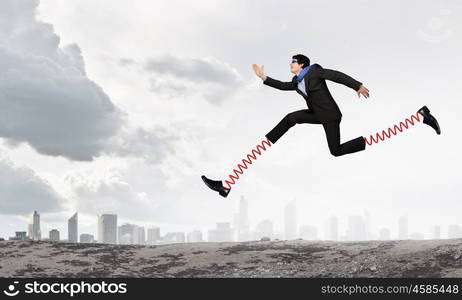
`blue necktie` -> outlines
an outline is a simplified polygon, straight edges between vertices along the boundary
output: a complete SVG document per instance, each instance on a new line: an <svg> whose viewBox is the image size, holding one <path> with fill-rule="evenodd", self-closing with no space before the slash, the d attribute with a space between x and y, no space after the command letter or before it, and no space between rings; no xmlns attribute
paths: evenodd
<svg viewBox="0 0 462 300"><path fill-rule="evenodd" d="M302 69L302 70L297 77L297 81L300 82L309 70L310 69L312 65L310 65L306 67Z"/></svg>

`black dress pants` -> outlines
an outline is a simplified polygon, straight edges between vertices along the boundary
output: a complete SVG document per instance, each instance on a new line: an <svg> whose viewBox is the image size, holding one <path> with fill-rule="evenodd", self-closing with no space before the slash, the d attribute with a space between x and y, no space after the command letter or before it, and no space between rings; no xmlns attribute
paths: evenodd
<svg viewBox="0 0 462 300"><path fill-rule="evenodd" d="M331 154L335 156L340 156L345 154L357 152L365 149L366 144L363 136L361 136L341 144L340 141L340 124L341 120L325 122L321 122L316 114L312 112L308 109L297 110L286 115L270 132L265 135L273 144L292 127L296 124L306 123L317 124L322 124L325 131L329 149Z"/></svg>

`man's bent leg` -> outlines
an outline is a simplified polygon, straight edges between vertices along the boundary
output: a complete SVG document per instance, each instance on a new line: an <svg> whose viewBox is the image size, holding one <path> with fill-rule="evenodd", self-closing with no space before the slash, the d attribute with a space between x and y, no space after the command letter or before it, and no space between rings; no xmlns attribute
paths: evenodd
<svg viewBox="0 0 462 300"><path fill-rule="evenodd" d="M339 156L364 150L366 144L364 139L365 138L361 136L341 144L340 143L340 121L335 122L323 123L328 143L329 149L332 155Z"/></svg>
<svg viewBox="0 0 462 300"><path fill-rule="evenodd" d="M312 113L309 109L304 109L302 110L295 111L286 115L270 132L265 135L273 144L292 127L296 124L306 123L321 124L316 114Z"/></svg>

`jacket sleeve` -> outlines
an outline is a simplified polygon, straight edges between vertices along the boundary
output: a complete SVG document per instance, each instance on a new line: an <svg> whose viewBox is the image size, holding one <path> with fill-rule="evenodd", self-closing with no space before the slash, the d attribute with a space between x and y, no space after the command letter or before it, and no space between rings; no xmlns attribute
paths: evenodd
<svg viewBox="0 0 462 300"><path fill-rule="evenodd" d="M327 69L320 69L316 71L319 73L319 77L333 81L342 84L351 88L357 91L362 84L362 83L347 75L341 72L335 70Z"/></svg>
<svg viewBox="0 0 462 300"><path fill-rule="evenodd" d="M268 76L266 76L265 80L262 82L266 85L282 90L296 90L296 86L294 82L293 81L287 82L282 82L278 80L272 78Z"/></svg>

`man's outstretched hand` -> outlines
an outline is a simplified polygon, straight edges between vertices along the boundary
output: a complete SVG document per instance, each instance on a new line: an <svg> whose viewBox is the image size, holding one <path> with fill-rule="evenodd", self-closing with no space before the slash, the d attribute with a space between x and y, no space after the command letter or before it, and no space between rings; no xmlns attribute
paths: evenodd
<svg viewBox="0 0 462 300"><path fill-rule="evenodd" d="M265 75L264 72L264 66L263 64L260 68L258 65L254 64L252 66L254 71L257 76L263 79Z"/></svg>
<svg viewBox="0 0 462 300"><path fill-rule="evenodd" d="M369 98L369 91L366 87L365 88L362 84L358 90L357 91L359 99L362 94L365 98Z"/></svg>

